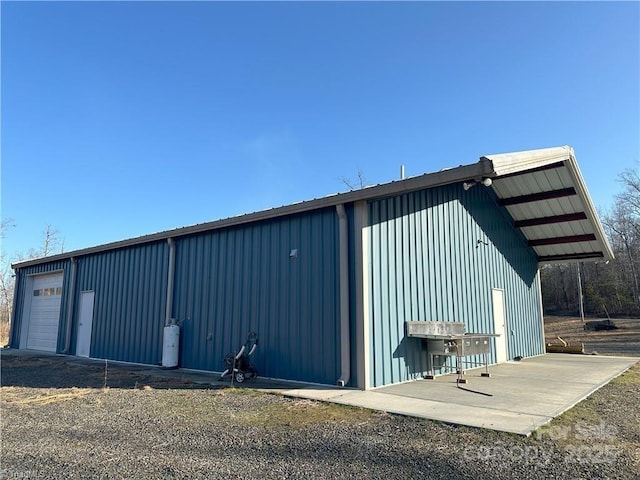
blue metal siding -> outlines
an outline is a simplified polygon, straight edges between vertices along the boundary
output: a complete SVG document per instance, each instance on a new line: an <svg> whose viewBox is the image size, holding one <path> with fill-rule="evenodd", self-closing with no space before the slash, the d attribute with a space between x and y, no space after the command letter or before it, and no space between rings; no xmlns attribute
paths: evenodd
<svg viewBox="0 0 640 480"><path fill-rule="evenodd" d="M18 348L20 343L20 335L23 319L25 296L32 293L26 291L27 276L58 272L63 271L63 289L61 301L60 322L59 321L57 352L59 352L64 349L65 329L65 323L68 301L69 290L70 260L64 260L45 264L36 265L20 269L16 273L15 283L16 287L14 293L17 297L15 302L16 310L13 317L12 333L12 337L9 341L12 348Z"/></svg>
<svg viewBox="0 0 640 480"><path fill-rule="evenodd" d="M166 298L166 283L168 263L168 246L164 241L81 257L77 261L77 274L74 305L76 305L72 333L71 352L75 352L75 346L77 327L77 309L81 291L95 290L91 351L91 357L151 364L156 364L161 361L162 345L162 329L164 325Z"/></svg>
<svg viewBox="0 0 640 480"><path fill-rule="evenodd" d="M181 367L221 371L225 354L239 349L249 331L256 331L260 339L254 361L262 376L333 384L339 376L339 343L338 224L335 209L329 208L304 214L224 229L176 239L176 271L173 316L182 323ZM297 248L297 258L290 258L290 251Z"/></svg>
<svg viewBox="0 0 640 480"><path fill-rule="evenodd" d="M490 190L479 185L465 192L460 185L450 185L370 202L370 269L371 281L370 318L370 367L372 387L416 378L424 374L427 368L427 361L423 344L417 339L404 338L404 321L416 320L464 321L469 332L494 332L491 288L504 289L509 357L534 355L543 353L536 256L512 226L506 212L498 207Z"/></svg>
<svg viewBox="0 0 640 480"><path fill-rule="evenodd" d="M493 332L491 288L502 288L505 292L509 357L541 354L543 350L536 256L512 226L507 213L497 206L492 190L479 186L465 192L460 185L451 185L369 202L370 374L374 386L409 380L425 373L428 363L421 342L404 337L405 320L465 321L470 332ZM261 341L254 360L263 376L333 384L340 374L339 266L338 221L334 207L175 238L176 259L173 315L181 324L180 366L206 370L221 370L223 355L240 347L249 331L257 331ZM155 364L161 361L169 250L165 240L78 257L70 353L75 351L78 306L81 291L95 290L91 357ZM17 301L12 346L18 346L27 275L64 270L64 280L57 351L63 351L70 286L71 260L65 260L20 269L17 273ZM356 253L353 205L346 205L349 224L351 363L351 385L357 384L355 268ZM292 249L297 249L297 258L289 258Z"/></svg>
<svg viewBox="0 0 640 480"><path fill-rule="evenodd" d="M260 343L254 360L263 376L333 384L340 374L338 221L334 208L326 209L247 225L201 233L175 239L176 257L173 315L181 324L181 367L221 371L224 354L239 348L251 329L258 333ZM91 351L91 357L151 364L160 363L162 353L162 336L165 317L169 248L166 240L78 257L77 259L70 353L75 353L80 292L90 290L95 291ZM64 270L64 280L61 306L58 351L64 350L67 306L69 302L71 261L67 260L18 269L17 309L11 345L18 347L27 275ZM291 249L297 249L297 258L290 258Z"/></svg>

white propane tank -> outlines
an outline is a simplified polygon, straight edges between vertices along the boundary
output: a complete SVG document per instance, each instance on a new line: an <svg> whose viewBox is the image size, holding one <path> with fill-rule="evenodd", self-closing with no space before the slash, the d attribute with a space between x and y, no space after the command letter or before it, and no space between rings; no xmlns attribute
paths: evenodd
<svg viewBox="0 0 640 480"><path fill-rule="evenodd" d="M179 343L180 329L178 325L172 324L164 327L162 362L162 367L169 368L177 367L179 354Z"/></svg>

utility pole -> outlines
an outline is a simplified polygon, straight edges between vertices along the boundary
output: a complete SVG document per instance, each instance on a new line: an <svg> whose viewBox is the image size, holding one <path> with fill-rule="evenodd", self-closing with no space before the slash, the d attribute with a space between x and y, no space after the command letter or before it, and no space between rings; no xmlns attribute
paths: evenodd
<svg viewBox="0 0 640 480"><path fill-rule="evenodd" d="M583 324L585 322L584 313L584 308L583 295L581 277L580 266L581 262L577 262L577 271L578 291L579 307L580 313L580 317Z"/></svg>

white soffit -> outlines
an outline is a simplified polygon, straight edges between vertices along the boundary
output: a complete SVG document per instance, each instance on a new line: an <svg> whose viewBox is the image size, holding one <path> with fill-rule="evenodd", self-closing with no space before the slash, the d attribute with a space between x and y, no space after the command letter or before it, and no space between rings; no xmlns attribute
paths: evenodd
<svg viewBox="0 0 640 480"><path fill-rule="evenodd" d="M514 227L520 230L538 256L540 263L551 263L579 261L613 260L613 254L578 167L572 147L564 146L554 148L484 156L480 161L491 161L494 173L492 187L498 198L499 203L507 209L514 222Z"/></svg>

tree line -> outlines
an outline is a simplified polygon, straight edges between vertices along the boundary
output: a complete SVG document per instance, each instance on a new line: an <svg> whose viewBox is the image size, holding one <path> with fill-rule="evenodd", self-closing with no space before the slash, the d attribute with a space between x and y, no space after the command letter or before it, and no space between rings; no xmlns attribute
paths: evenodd
<svg viewBox="0 0 640 480"><path fill-rule="evenodd" d="M640 176L639 169L628 169L618 176L623 190L615 196L613 206L609 211L599 214L616 259L609 262L591 262L568 264L546 265L541 270L544 313L578 315L580 311L580 282L583 299L584 314L590 316L640 316Z"/></svg>

